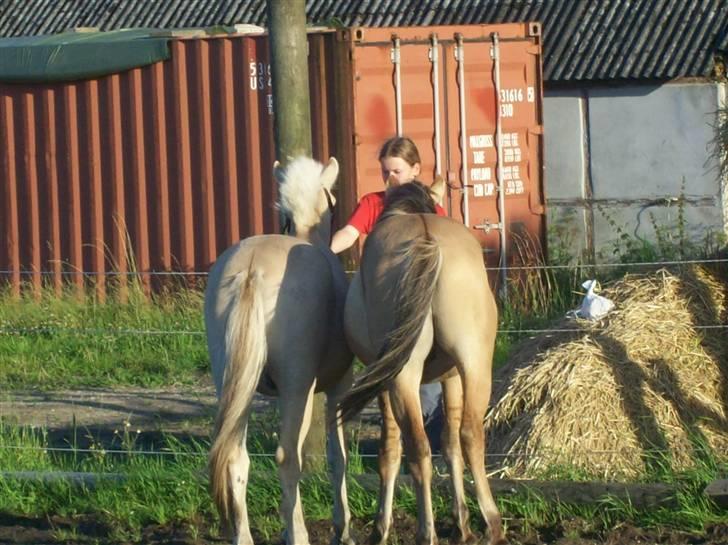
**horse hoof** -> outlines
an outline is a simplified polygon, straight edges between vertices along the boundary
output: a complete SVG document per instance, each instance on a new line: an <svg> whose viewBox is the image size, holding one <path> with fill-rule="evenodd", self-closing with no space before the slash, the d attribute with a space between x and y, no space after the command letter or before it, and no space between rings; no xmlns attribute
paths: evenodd
<svg viewBox="0 0 728 545"><path fill-rule="evenodd" d="M356 545L354 540L350 537L344 538L335 537L331 539L330 545Z"/></svg>
<svg viewBox="0 0 728 545"><path fill-rule="evenodd" d="M385 541L381 533L378 529L374 529L370 535L367 541L367 545L384 545Z"/></svg>
<svg viewBox="0 0 728 545"><path fill-rule="evenodd" d="M465 537L462 537L456 542L460 545L477 545L482 541L475 534L471 534Z"/></svg>

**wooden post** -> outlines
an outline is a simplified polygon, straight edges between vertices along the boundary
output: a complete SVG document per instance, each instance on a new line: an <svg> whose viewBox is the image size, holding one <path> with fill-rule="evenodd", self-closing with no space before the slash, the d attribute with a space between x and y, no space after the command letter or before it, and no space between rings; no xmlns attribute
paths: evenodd
<svg viewBox="0 0 728 545"><path fill-rule="evenodd" d="M310 108L308 64L308 45L306 27L305 0L268 0L267 9L270 46L276 155L281 164L285 166L289 159L303 155L312 157L311 117ZM315 399L311 427L304 445L304 466L308 469L322 469L325 465L326 440L325 411L325 402L323 394L316 394Z"/></svg>
<svg viewBox="0 0 728 545"><path fill-rule="evenodd" d="M724 509L728 509L728 479L718 479L707 485L704 491L705 495L713 501L720 507Z"/></svg>
<svg viewBox="0 0 728 545"><path fill-rule="evenodd" d="M312 152L308 65L308 50L305 13L305 0L268 0L269 37L271 53L275 139L277 158L284 166L290 158L302 155L311 156Z"/></svg>

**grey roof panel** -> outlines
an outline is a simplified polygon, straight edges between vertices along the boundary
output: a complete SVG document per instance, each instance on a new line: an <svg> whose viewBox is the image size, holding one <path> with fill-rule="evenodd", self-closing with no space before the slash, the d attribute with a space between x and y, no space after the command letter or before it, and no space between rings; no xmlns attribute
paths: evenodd
<svg viewBox="0 0 728 545"><path fill-rule="evenodd" d="M540 21L543 25L544 79L551 82L621 79L669 79L678 77L711 75L715 52L728 51L728 0L719 0L306 0L309 23L323 23L335 17L347 26L451 25L508 22ZM0 0L0 37L26 36L59 32L81 26L98 27L102 30L139 27L173 28L248 23L266 26L266 0Z"/></svg>

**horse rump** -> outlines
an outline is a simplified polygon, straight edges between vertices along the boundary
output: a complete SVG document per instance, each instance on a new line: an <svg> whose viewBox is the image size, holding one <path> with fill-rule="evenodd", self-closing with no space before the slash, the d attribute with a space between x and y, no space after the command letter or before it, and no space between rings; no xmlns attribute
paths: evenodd
<svg viewBox="0 0 728 545"><path fill-rule="evenodd" d="M387 334L375 361L369 365L353 387L340 402L341 418L345 421L354 417L371 401L380 393L386 389L401 371L409 360L415 347L431 307L441 267L441 253L437 242L431 235L425 226L425 230L413 240L395 260L399 269L398 288L394 303L394 325ZM362 261L366 259L366 247Z"/></svg>

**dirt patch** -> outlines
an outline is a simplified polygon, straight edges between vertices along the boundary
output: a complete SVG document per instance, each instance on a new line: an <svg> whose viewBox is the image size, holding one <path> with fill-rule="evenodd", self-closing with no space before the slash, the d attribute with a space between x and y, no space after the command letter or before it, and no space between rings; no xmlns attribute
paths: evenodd
<svg viewBox="0 0 728 545"><path fill-rule="evenodd" d="M57 391L13 391L0 394L0 420L6 423L44 428L48 433L48 446L87 448L91 443L109 448L116 441L115 432L127 426L134 432L139 432L135 442L137 448L149 449L163 444L166 436L172 436L183 443L189 440L209 440L217 408L217 401L214 388L210 383L194 387L175 387L160 389L131 388L67 390ZM250 435L255 435L259 428L269 434L278 427L276 400L256 393L253 400ZM359 438L359 449L367 453L376 452L375 439L378 435L378 411L373 404L365 410L361 420L354 427Z"/></svg>
<svg viewBox="0 0 728 545"><path fill-rule="evenodd" d="M181 524L151 525L142 529L137 537L125 539L113 539L110 528L87 517L72 518L54 517L38 519L0 515L0 545L21 544L48 545L83 545L100 542L114 544L144 543L150 545L210 545L230 542L225 536L212 535L199 526L194 531L190 526ZM677 545L725 545L728 541L728 525L713 525L702 534L660 530L647 530L628 525L622 525L606 532L594 533L579 531L579 521L572 521L553 527L524 529L512 520L507 534L511 545L639 545L654 544ZM390 540L390 545L408 545L415 542L416 521L410 514L395 513ZM311 545L328 545L333 535L331 522L327 520L307 522ZM364 543L368 534L371 522L355 518L352 522L353 536L357 543ZM440 544L447 545L456 543L450 537L453 527L452 523L446 521L438 524L436 528ZM279 545L283 543L281 537L266 538L253 529L254 541L259 545Z"/></svg>
<svg viewBox="0 0 728 545"><path fill-rule="evenodd" d="M209 434L209 426L216 411L216 398L212 385L202 385L198 387L154 389L128 388L49 391L16 391L4 394L0 399L0 416L5 422L41 427L51 430L78 428L101 428L114 429L128 422L135 428L148 431L167 431L171 433L189 432L196 435ZM271 402L261 396L254 401L260 406L266 406Z"/></svg>

